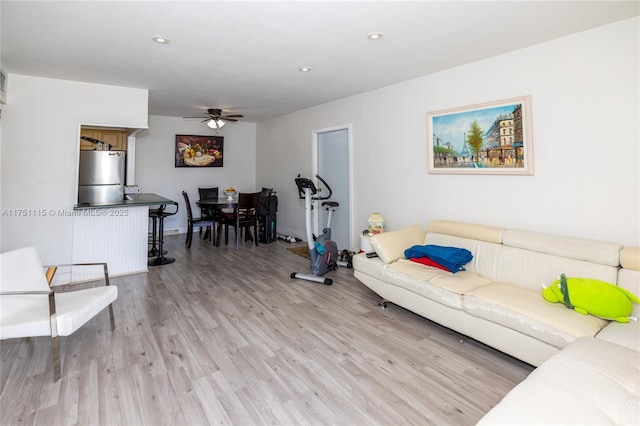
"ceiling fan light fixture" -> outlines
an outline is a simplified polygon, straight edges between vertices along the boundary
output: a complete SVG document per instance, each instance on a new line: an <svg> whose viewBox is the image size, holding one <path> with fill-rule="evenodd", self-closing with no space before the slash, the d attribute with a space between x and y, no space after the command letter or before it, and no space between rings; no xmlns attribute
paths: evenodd
<svg viewBox="0 0 640 426"><path fill-rule="evenodd" d="M218 129L222 128L225 124L225 122L224 121L219 119L217 120L212 119L207 122L208 127L212 128L213 129Z"/></svg>

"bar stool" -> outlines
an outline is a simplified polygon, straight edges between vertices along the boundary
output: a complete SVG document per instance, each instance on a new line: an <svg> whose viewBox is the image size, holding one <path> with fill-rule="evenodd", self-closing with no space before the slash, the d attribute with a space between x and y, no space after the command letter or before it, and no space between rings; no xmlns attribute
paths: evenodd
<svg viewBox="0 0 640 426"><path fill-rule="evenodd" d="M157 257L148 261L148 266L156 266L169 264L175 262L175 258L167 257L163 255L167 252L163 250L163 245L164 237L163 239L164 229L164 218L175 215L178 211L179 205L175 204L176 208L175 211L166 211L164 205L156 212L154 212L154 215L157 215L158 225L158 252ZM151 210L150 215L151 217Z"/></svg>
<svg viewBox="0 0 640 426"><path fill-rule="evenodd" d="M164 206L160 206L156 208L149 208L149 216L152 220L152 234L151 243L152 247L148 252L148 257L156 257L159 253L156 245L158 241L157 240L157 229L159 214L162 211ZM162 254L168 254L165 249Z"/></svg>

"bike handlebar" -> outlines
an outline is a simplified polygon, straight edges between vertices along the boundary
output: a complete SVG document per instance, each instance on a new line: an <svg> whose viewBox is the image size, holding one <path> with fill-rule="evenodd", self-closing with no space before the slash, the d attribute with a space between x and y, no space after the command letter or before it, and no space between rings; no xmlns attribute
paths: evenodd
<svg viewBox="0 0 640 426"><path fill-rule="evenodd" d="M322 189L317 189L312 180L308 178L304 178L299 175L295 180L299 193L299 199L305 199L305 189L308 188L311 190L312 197L310 198L313 200L325 200L329 199L332 195L332 189L324 179L318 175L315 177L322 182L330 193L326 196L321 196L318 194Z"/></svg>

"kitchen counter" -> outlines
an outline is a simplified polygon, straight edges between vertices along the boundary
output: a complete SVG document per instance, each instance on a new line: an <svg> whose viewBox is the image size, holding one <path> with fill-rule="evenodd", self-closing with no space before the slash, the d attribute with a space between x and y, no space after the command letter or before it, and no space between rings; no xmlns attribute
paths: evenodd
<svg viewBox="0 0 640 426"><path fill-rule="evenodd" d="M81 203L74 206L74 210L90 209L130 207L139 206L162 205L171 204L173 205L178 204L174 201L153 193L142 193L136 194L125 195L123 199L119 201L109 202Z"/></svg>
<svg viewBox="0 0 640 426"><path fill-rule="evenodd" d="M150 206L167 205L173 205L177 206L177 202L153 193L126 195L122 200L114 202L82 203L74 206L73 227L73 263L107 262L110 275L115 276L148 271L148 258L149 210ZM88 281L98 278L100 271L88 268L72 270L72 282Z"/></svg>

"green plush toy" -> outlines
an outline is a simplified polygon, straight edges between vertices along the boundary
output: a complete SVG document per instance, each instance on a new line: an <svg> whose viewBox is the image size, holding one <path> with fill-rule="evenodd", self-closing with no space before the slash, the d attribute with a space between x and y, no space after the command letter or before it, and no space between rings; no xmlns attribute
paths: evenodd
<svg viewBox="0 0 640 426"><path fill-rule="evenodd" d="M543 286L542 294L545 300L552 303L562 302L569 308L584 315L590 314L608 320L614 320L621 323L627 323L630 319L637 320L630 316L633 309L633 303L640 304L640 299L629 291L623 288L600 280L585 278L568 278L563 273L560 278L548 287Z"/></svg>

